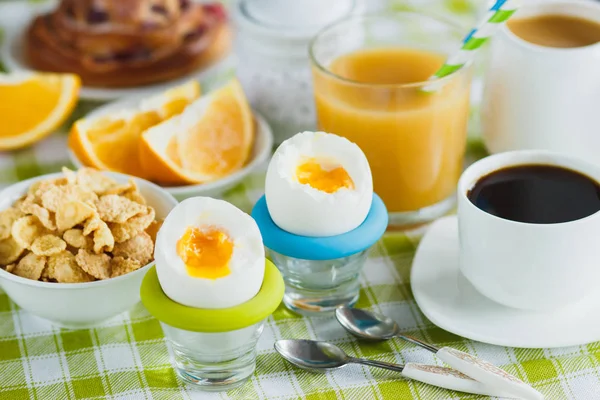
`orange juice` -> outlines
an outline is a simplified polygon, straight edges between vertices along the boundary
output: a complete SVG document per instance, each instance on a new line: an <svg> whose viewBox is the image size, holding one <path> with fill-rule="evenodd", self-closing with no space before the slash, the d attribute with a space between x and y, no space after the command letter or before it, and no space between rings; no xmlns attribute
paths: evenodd
<svg viewBox="0 0 600 400"><path fill-rule="evenodd" d="M445 55L427 51L407 48L394 47L361 50L343 55L335 59L325 69L315 66L313 70L317 114L320 129L346 137L360 146L368 158L373 175L375 191L381 196L390 212L404 212L420 210L446 200L454 193L462 168L466 138L469 104L469 74L459 72L444 79L436 90L425 92L423 83L445 62Z"/></svg>

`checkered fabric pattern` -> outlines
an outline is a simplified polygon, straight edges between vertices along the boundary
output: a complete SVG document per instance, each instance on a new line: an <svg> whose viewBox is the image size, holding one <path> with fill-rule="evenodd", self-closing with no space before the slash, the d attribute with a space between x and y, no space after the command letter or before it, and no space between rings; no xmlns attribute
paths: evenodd
<svg viewBox="0 0 600 400"><path fill-rule="evenodd" d="M279 357L273 350L274 340L286 338L307 338L330 341L341 346L349 355L397 363L416 362L442 365L433 354L397 339L379 343L363 343L351 338L332 317L301 317L281 307L269 318L258 344L257 370L251 380L242 387L226 393L208 394L183 386L173 371L172 355L157 321L139 304L128 312L95 329L74 331L56 329L50 324L21 310L0 291L0 400L51 399L307 399L319 400L350 399L478 399L484 397L448 391L401 379L395 373L363 366L351 366L324 374L315 374L294 368ZM600 398L600 343L557 349L518 349L493 346L467 340L437 328L422 315L412 297L409 280L411 261L419 238L403 234L386 235L373 249L361 277L362 290L357 306L384 313L399 322L403 332L441 346L451 346L488 360L530 383L550 399L576 399L587 400ZM251 177L243 184L232 190L225 198L247 210L260 194L263 176L259 174Z"/></svg>
<svg viewBox="0 0 600 400"><path fill-rule="evenodd" d="M310 399L314 400L345 399L420 399L424 400L479 399L484 397L448 391L401 379L395 373L363 366L351 366L324 374L314 374L297 369L281 359L273 350L274 340L288 338L307 338L330 341L341 346L350 355L397 363L414 362L441 364L431 353L400 340L392 340L375 344L359 342L347 335L332 317L300 317L280 307L268 321L258 344L257 370L251 380L242 387L226 393L211 394L184 387L174 374L171 351L166 343L159 322L151 317L141 304L95 329L74 331L62 330L21 310L0 289L0 400L41 399L166 399ZM374 246L360 279L362 287L358 306L384 313L399 322L403 332L441 346L452 346L490 361L534 386L552 400L574 399L583 400L600 399L600 343L557 349L519 349L493 346L467 340L442 330L429 322L418 309L411 292L409 279L411 263L419 236L391 233ZM64 165L69 165L66 150L66 131L72 121L98 105L82 102L70 121L54 135L30 148L10 153L0 153L0 187L38 175L58 171ZM263 172L249 177L240 185L225 194L225 199L248 212L262 193ZM217 85L232 73L226 71L203 86ZM455 7L467 4L462 0L452 0L447 3ZM473 147L472 156L481 156L481 148ZM394 0L397 8L402 2Z"/></svg>

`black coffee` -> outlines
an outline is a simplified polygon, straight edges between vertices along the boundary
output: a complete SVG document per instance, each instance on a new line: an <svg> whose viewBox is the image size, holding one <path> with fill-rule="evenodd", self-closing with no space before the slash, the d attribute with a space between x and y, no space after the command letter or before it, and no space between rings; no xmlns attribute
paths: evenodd
<svg viewBox="0 0 600 400"><path fill-rule="evenodd" d="M589 177L574 171L559 167L547 165L523 165L495 171L481 178L467 194L470 201L480 209L498 217L519 222L546 224L566 222L583 218L600 211L600 185Z"/></svg>

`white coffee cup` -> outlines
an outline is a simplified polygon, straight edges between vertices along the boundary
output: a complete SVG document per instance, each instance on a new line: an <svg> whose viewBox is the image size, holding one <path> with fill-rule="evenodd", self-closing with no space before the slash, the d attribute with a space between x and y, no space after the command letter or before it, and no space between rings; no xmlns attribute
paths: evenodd
<svg viewBox="0 0 600 400"><path fill-rule="evenodd" d="M535 310L551 310L574 303L596 290L600 279L600 211L587 217L569 222L549 224L538 224L518 222L500 218L478 208L468 199L467 194L480 179L495 171L511 166L536 164L560 166L583 174L600 183L600 167L576 158L542 150L526 150L496 154L483 159L468 167L459 180L458 189L458 212L460 247L460 268L462 273L479 292L498 303L515 308Z"/></svg>
<svg viewBox="0 0 600 400"><path fill-rule="evenodd" d="M488 150L493 153L513 150L538 149L558 151L600 164L600 43L576 48L560 48L546 47L530 43L513 34L505 25L492 40L482 107L483 140ZM574 16L600 22L600 3L596 1L571 0L525 4L512 18L530 17L539 15L554 14Z"/></svg>

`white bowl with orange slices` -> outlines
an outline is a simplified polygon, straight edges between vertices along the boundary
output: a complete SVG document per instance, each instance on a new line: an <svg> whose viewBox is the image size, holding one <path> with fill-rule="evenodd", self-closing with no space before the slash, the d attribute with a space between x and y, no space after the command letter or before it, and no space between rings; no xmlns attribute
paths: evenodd
<svg viewBox="0 0 600 400"><path fill-rule="evenodd" d="M273 142L271 129L263 118L251 110L244 93L238 81L234 79L226 85L201 97L199 83L193 81L148 98L130 98L107 104L74 124L69 135L70 158L76 166L90 166L98 169L123 173L143 178L158 184L179 200L193 196L218 196L237 184L249 174L263 166L271 153Z"/></svg>

